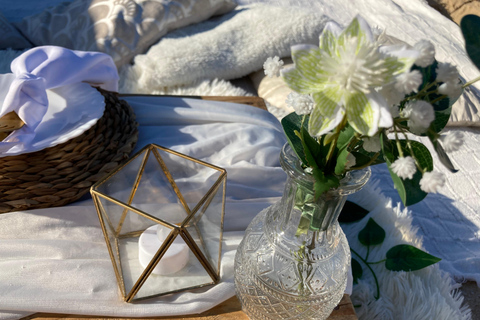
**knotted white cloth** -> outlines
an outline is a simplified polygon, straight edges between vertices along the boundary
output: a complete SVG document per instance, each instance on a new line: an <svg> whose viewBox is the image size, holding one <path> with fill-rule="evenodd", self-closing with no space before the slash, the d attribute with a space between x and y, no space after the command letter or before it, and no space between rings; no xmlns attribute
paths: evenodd
<svg viewBox="0 0 480 320"><path fill-rule="evenodd" d="M118 73L111 57L103 53L75 51L55 46L40 46L27 51L11 62L11 70L14 76L0 109L0 117L12 111L16 112L25 125L14 137L7 138L5 142L0 143L0 151L13 144L27 144L35 138L35 130L42 121L49 107L49 101L47 95L47 90L84 82L111 91L118 91Z"/></svg>

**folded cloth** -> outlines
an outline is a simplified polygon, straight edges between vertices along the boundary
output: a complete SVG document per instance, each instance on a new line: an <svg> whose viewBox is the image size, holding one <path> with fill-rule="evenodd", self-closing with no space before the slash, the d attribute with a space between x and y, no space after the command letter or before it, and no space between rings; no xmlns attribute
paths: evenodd
<svg viewBox="0 0 480 320"><path fill-rule="evenodd" d="M12 111L16 112L25 125L21 130L17 130L15 136L7 138L7 142L26 143L32 141L35 135L34 131L41 122L48 109L49 104L46 90L74 84L84 82L112 91L117 91L118 81L118 76L116 68L111 57L103 53L74 51L54 46L43 46L34 48L25 52L14 60L11 64L11 69L15 77L10 86L0 109L0 117Z"/></svg>

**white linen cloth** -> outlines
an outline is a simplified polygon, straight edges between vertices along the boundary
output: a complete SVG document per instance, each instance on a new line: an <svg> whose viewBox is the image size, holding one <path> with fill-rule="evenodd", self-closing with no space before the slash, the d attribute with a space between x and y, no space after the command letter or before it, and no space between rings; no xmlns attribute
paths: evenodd
<svg viewBox="0 0 480 320"><path fill-rule="evenodd" d="M168 99L159 101L141 97L127 99L134 108L139 124L139 140L136 151L150 143L155 143L225 168L228 172L226 213L221 275L223 281L215 287L150 300L137 304L127 304L122 301L99 221L91 199L65 207L0 214L0 300L0 310L9 311L0 316L9 319L19 318L22 312L41 312L138 317L142 316L175 315L203 312L234 295L233 277L233 261L236 247L241 239L245 227L257 213L277 200L282 193L286 176L279 165L279 152L286 140L278 120L267 112L250 106L197 100Z"/></svg>
<svg viewBox="0 0 480 320"><path fill-rule="evenodd" d="M28 50L12 61L11 68L14 78L10 85L0 108L0 117L14 110L25 124L21 129L17 130L0 143L0 152L6 153L10 148L21 145L25 145L23 152L32 152L28 145L36 136L35 130L41 123L49 107L49 101L47 95L47 89L52 89L84 82L111 91L118 91L118 73L111 57L103 53L76 51L54 46L43 46ZM81 111L72 109L70 113L60 114L65 117L66 122L70 114L75 114ZM100 110L99 117L104 113Z"/></svg>

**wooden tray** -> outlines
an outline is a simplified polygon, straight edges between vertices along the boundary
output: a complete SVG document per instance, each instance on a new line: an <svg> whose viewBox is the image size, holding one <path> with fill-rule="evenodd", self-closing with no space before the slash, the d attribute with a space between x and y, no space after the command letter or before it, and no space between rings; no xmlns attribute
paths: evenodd
<svg viewBox="0 0 480 320"><path fill-rule="evenodd" d="M83 320L88 319L92 320L111 319L142 320L152 319L171 320L185 319L194 320L247 320L250 318L241 310L240 301L235 297L233 297L228 300L209 310L199 315L192 315L169 317L132 318L123 318L80 316L76 316L56 314L36 314L26 317L20 320L56 320L60 319L77 320ZM348 295L344 295L341 301L337 307L328 318L327 320L357 320L357 317L350 299Z"/></svg>
<svg viewBox="0 0 480 320"><path fill-rule="evenodd" d="M169 317L131 318L106 317L86 316L79 316L60 314L53 314L39 313L20 319L23 320L45 320L49 319L53 320L64 319L73 320L88 319L92 320L109 319L121 319L132 320L153 319L172 320L176 319L205 320L248 320L248 317L241 309L240 303L237 297L233 297L218 305L210 310L198 315L192 315ZM196 98L205 100L222 101L250 105L262 109L267 110L266 106L263 99L258 97L235 97L213 96L191 96L187 98ZM328 320L356 320L358 319L349 296L345 294L339 304L328 318Z"/></svg>

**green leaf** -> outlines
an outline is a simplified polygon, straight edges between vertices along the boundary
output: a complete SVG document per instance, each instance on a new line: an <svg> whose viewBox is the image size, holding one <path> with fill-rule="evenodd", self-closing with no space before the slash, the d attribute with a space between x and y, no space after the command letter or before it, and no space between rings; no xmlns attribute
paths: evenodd
<svg viewBox="0 0 480 320"><path fill-rule="evenodd" d="M306 128L302 126L300 132L302 139L302 143L307 163L310 167L315 168L322 169L324 166L324 161L325 157L324 152L324 148L321 143L317 142L316 138L311 137Z"/></svg>
<svg viewBox="0 0 480 320"><path fill-rule="evenodd" d="M301 161L307 166L307 163L304 152L302 142L299 137L295 133L295 131L300 132L302 123L302 117L293 112L281 119L281 123L287 138L287 140L294 151ZM305 121L307 124L308 118Z"/></svg>
<svg viewBox="0 0 480 320"><path fill-rule="evenodd" d="M362 277L363 273L363 270L361 265L356 259L352 258L351 261L352 272L353 278L353 283L356 284L358 283L358 279Z"/></svg>
<svg viewBox="0 0 480 320"><path fill-rule="evenodd" d="M361 150L365 151L363 152L352 152L352 154L355 158L355 164L354 168L358 167L362 167L370 163L375 154L376 153L369 153L362 149ZM377 157L374 162L369 165L372 165L385 162L382 157L378 157ZM377 160L380 158L381 162Z"/></svg>
<svg viewBox="0 0 480 320"><path fill-rule="evenodd" d="M387 253L385 265L388 270L395 271L412 271L419 270L428 266L436 263L440 261L441 259L427 253L417 248L410 245L403 244L392 247Z"/></svg>
<svg viewBox="0 0 480 320"><path fill-rule="evenodd" d="M384 229L379 225L371 218L370 217L365 227L359 232L358 237L359 241L365 246L376 245L380 244L384 241L385 237L386 234Z"/></svg>
<svg viewBox="0 0 480 320"><path fill-rule="evenodd" d="M347 162L347 158L349 153L347 149L343 149L339 152L336 160L336 164L334 172L338 175L342 175L344 173L346 164Z"/></svg>
<svg viewBox="0 0 480 320"><path fill-rule="evenodd" d="M339 216L338 221L342 223L348 223L358 221L365 217L369 212L369 211L356 204L352 202L347 200L345 203L344 207L343 207Z"/></svg>
<svg viewBox="0 0 480 320"><path fill-rule="evenodd" d="M315 181L314 187L315 193L315 197L317 200L320 196L320 195L328 191L329 189L336 188L340 185L340 181L336 176L332 175L325 176L321 170L316 168L313 168L312 173L314 175Z"/></svg>
<svg viewBox="0 0 480 320"><path fill-rule="evenodd" d="M307 234L310 227L311 221L312 216L308 213L302 213L299 224L297 228L296 234L295 234L297 237L303 234Z"/></svg>
<svg viewBox="0 0 480 320"><path fill-rule="evenodd" d="M467 15L462 18L460 24L461 30L465 39L466 51L471 60L479 70L480 68L480 32L479 34L480 26L480 17L473 15Z"/></svg>
<svg viewBox="0 0 480 320"><path fill-rule="evenodd" d="M344 174L348 154L350 153L347 147L350 143L354 136L355 132L352 127L348 125L340 133L338 138L336 148L337 146L338 151L335 168L335 174L340 175Z"/></svg>
<svg viewBox="0 0 480 320"><path fill-rule="evenodd" d="M404 151L404 155L414 156L417 160L420 166L425 169L429 171L433 170L433 159L427 147L421 143L416 141L409 141L413 154L408 146L408 140L400 140L400 145Z"/></svg>
<svg viewBox="0 0 480 320"><path fill-rule="evenodd" d="M441 163L449 170L453 173L459 172L458 171L458 169L456 169L445 151L440 143L437 142L439 141L435 141L433 144L438 157Z"/></svg>
<svg viewBox="0 0 480 320"><path fill-rule="evenodd" d="M436 68L438 67L438 63L435 59L434 63L425 68L421 67L415 65L412 69L418 70L422 73L423 81L422 85L419 87L418 91L420 91L429 85L429 90L431 93L421 99L428 102L437 101L432 103L435 113L435 118L431 125L431 129L438 133L445 127L449 119L452 105L456 102L457 98L452 99L448 97L443 97L441 100L435 101L443 96L437 93L438 85L437 83L434 87L430 87L432 83L436 80ZM413 93L407 96L408 97L414 96L418 93ZM402 107L405 105L402 103ZM423 133L422 136L426 136Z"/></svg>
<svg viewBox="0 0 480 320"><path fill-rule="evenodd" d="M337 145L338 149L342 149L346 148L354 136L355 134L354 128L349 125L347 125L340 133L337 141Z"/></svg>
<svg viewBox="0 0 480 320"><path fill-rule="evenodd" d="M447 124L450 117L451 111L451 105L448 105L450 106L446 109L442 111L435 111L435 118L431 125L431 127L434 131L438 133L444 129ZM447 100L451 100L449 99L447 98Z"/></svg>

